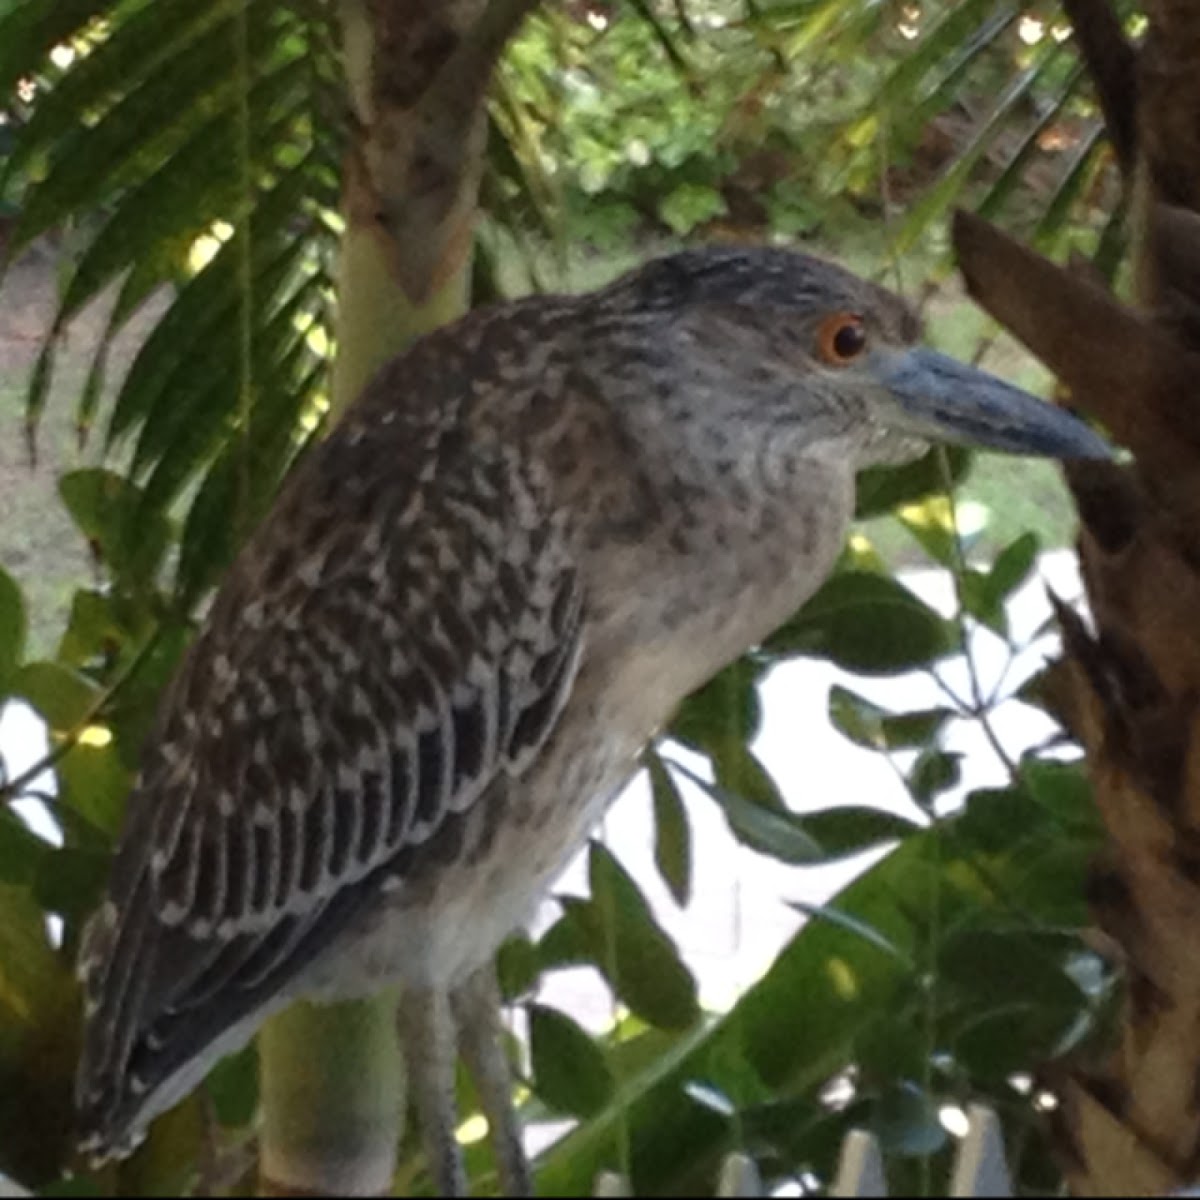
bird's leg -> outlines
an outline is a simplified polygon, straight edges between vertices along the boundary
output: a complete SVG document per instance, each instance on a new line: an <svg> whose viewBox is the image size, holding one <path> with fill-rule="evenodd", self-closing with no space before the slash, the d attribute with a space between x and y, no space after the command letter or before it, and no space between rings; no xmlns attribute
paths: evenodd
<svg viewBox="0 0 1200 1200"><path fill-rule="evenodd" d="M460 1048L475 1085L483 1112L488 1122L502 1190L507 1197L532 1196L532 1179L513 1103L511 1074L504 1046L500 995L493 968L490 962L470 976L454 993L451 999L459 1030Z"/></svg>
<svg viewBox="0 0 1200 1200"><path fill-rule="evenodd" d="M456 1139L457 1114L455 1094L455 1071L457 1056L455 1020L447 993L436 989L404 987L398 1013L400 1037L406 1060L410 1088L415 1103L427 1160L438 1194L447 1197L467 1196L467 1181L461 1148Z"/></svg>

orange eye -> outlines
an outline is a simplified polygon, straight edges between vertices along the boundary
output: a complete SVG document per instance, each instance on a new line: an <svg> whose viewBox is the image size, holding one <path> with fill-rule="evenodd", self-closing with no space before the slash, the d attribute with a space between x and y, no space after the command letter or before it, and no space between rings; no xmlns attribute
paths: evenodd
<svg viewBox="0 0 1200 1200"><path fill-rule="evenodd" d="M827 364L834 366L845 366L861 355L867 346L867 331L862 318L856 314L840 311L824 319L818 328L816 349L818 357Z"/></svg>

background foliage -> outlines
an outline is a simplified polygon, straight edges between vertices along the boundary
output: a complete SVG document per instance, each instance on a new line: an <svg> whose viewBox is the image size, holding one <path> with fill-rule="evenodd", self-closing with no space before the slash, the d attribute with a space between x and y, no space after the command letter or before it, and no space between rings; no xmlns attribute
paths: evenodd
<svg viewBox="0 0 1200 1200"><path fill-rule="evenodd" d="M94 564L61 612L26 611L31 580L0 570L0 697L29 703L50 729L48 761L0 784L0 1169L31 1186L76 1192L229 1188L244 1170L256 1087L252 1054L226 1061L200 1095L160 1122L145 1149L120 1172L88 1173L65 1153L77 1014L70 968L83 920L98 896L143 733L206 599L290 464L321 431L332 324L338 169L345 134L336 28L320 0L9 0L0 10L0 212L9 262L55 238L61 242L57 307L6 433L22 426L32 455L49 406L69 406L82 460L58 478L59 498ZM861 805L797 814L749 747L760 722L758 684L775 665L801 656L827 659L862 676L944 668L977 626L1010 641L1004 603L1035 567L1035 535L964 539L943 493L972 468L966 456L936 453L909 469L868 473L859 489L862 526L832 580L769 642L695 695L649 760L661 874L680 903L695 891L681 780L701 786L745 845L803 869L873 848L890 852L810 921L728 1013L701 1012L694 980L628 872L600 842L590 848L588 897L560 897L561 916L538 940L514 939L501 955L505 993L529 1018L528 1115L577 1121L541 1166L545 1191L586 1194L600 1166L623 1165L646 1194L710 1186L718 1156L735 1145L753 1153L770 1179L817 1189L830 1178L844 1131L867 1125L883 1138L895 1191L935 1191L951 1154L947 1110L984 1097L1003 1115L1019 1184L1044 1193L1057 1183L1039 1115L1053 1104L1053 1063L1092 1044L1111 1018L1114 979L1085 939L1084 868L1100 837L1081 772L1051 748L1009 765L1009 781L950 811L941 800L960 775L944 740L955 721L985 722L1005 695L950 694L937 709L888 712L844 687L830 694L830 717L843 736L895 763L913 803L907 817ZM901 283L918 302L947 270L942 219L953 202L999 217L1052 254L1087 253L1109 275L1121 262L1124 204L1066 23L1055 5L978 0L899 4L865 0L570 0L546 6L508 51L497 88L475 284L479 301L532 287L587 286L662 245L714 236L798 240ZM617 1020L600 1040L537 998L543 973L592 963L615 994ZM942 617L892 575L899 561L935 563L955 576L958 613ZM107 305L104 328L70 388L59 386L73 320L99 300ZM123 372L109 370L124 330L155 312ZM973 341L983 323L954 309L958 337ZM407 1154L402 1184L420 1186L419 1163ZM1023 702L1048 703L1034 683Z"/></svg>

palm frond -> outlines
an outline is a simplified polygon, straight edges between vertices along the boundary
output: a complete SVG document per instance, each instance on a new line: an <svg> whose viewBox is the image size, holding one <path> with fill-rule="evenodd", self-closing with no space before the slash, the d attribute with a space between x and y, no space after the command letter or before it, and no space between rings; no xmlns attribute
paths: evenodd
<svg viewBox="0 0 1200 1200"><path fill-rule="evenodd" d="M52 73L6 169L12 178L41 163L24 195L12 239L12 255L67 221L81 227L83 236L34 368L26 399L26 424L32 440L53 386L55 357L74 318L105 295L114 298L75 407L81 438L102 418L106 427L104 454L123 462L142 485L142 513L173 511L181 502L202 507L185 515L176 589L193 598L231 548L203 530L217 494L234 503L226 529L245 532L298 445L296 422L320 386L324 358L310 347L332 343L329 297L342 132L336 35L323 4L272 5L261 0L157 0L151 4L108 4L106 35L56 78ZM166 289L171 299L139 348L110 404L104 399L113 342L140 306ZM254 452L255 470L238 473L251 432L266 439ZM252 477L253 489L234 485Z"/></svg>

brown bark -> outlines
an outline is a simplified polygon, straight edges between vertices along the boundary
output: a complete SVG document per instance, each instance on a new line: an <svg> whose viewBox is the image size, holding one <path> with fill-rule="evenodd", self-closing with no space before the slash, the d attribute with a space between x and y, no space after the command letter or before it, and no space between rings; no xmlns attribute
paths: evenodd
<svg viewBox="0 0 1200 1200"><path fill-rule="evenodd" d="M1106 0L1064 0L1063 6L1073 26L1080 51L1095 85L1111 141L1124 170L1132 170L1136 155L1136 110L1137 64L1136 53L1125 37L1118 17Z"/></svg>
<svg viewBox="0 0 1200 1200"><path fill-rule="evenodd" d="M960 216L954 229L960 262L973 296L1058 374L1076 407L1099 419L1132 454L1130 462L1077 464L1066 472L1081 518L1080 557L1094 623L1062 611L1065 656L1053 689L1065 720L1086 749L1096 802L1110 835L1110 850L1094 871L1090 898L1097 923L1119 949L1128 989L1119 1046L1099 1067L1079 1068L1057 1080L1062 1101L1057 1131L1069 1187L1078 1195L1160 1194L1193 1182L1200 1171L1200 756L1200 317L1200 5L1179 0L1149 4L1150 32L1135 55L1105 5L1077 0L1068 4L1122 162L1137 196L1137 310L1126 306L1093 281L1056 267L975 218Z"/></svg>
<svg viewBox="0 0 1200 1200"><path fill-rule="evenodd" d="M351 402L379 366L415 338L462 313L469 303L470 262L479 181L484 162L487 88L498 54L537 0L340 0L346 73L354 138L343 169L343 214L346 221L338 272L337 354L333 372L332 405L336 416Z"/></svg>

